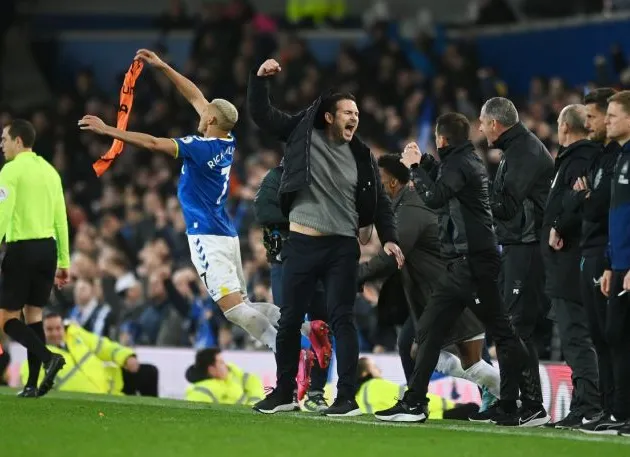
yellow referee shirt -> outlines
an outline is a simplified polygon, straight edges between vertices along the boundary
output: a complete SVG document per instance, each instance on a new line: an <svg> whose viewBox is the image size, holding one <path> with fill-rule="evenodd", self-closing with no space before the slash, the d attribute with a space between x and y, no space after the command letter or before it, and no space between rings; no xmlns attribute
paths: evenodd
<svg viewBox="0 0 630 457"><path fill-rule="evenodd" d="M67 216L64 195L60 177L56 170L47 161L31 151L20 152L13 160L6 163L0 171L0 242L5 235L8 243L25 240L40 239L54 237L57 245L58 268L69 268L70 261Z"/></svg>

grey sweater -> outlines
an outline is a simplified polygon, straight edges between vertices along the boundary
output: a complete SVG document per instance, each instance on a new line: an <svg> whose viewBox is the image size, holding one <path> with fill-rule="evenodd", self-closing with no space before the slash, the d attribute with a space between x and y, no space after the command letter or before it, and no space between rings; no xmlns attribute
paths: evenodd
<svg viewBox="0 0 630 457"><path fill-rule="evenodd" d="M348 143L336 144L328 140L321 130L313 129L311 140L310 162L311 174L311 185L299 191L292 206L289 217L290 221L316 230L324 234L354 237L358 235L358 213L356 209L356 201L357 171L356 162Z"/></svg>

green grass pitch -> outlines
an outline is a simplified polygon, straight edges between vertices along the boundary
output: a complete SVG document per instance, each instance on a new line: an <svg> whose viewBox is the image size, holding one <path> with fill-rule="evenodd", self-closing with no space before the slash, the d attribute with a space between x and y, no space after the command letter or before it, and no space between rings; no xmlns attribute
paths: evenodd
<svg viewBox="0 0 630 457"><path fill-rule="evenodd" d="M40 399L17 399L13 390L0 388L0 457L136 457L200 457L211 456L284 457L324 457L355 456L501 457L539 456L568 457L590 456L630 457L630 438L590 436L576 432L541 429L509 429L451 421L430 421L426 424L391 424L379 423L369 416L347 419L330 419L303 413L278 414L273 416L262 416L245 407L198 404L175 400L54 393Z"/></svg>

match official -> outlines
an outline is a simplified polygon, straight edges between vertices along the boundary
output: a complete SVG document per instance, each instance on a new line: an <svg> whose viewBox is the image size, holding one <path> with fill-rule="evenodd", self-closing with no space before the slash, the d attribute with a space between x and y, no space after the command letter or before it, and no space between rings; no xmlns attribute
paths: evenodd
<svg viewBox="0 0 630 457"><path fill-rule="evenodd" d="M0 242L6 235L7 249L1 268L0 309L0 326L7 335L27 348L29 375L25 388L18 395L24 397L44 396L52 387L56 375L66 362L63 357L46 349L42 318L42 309L48 301L54 283L60 288L68 282L68 269L70 265L68 230L65 201L60 176L50 164L32 151L36 133L32 124L23 120L15 120L3 129L1 145L7 162L0 172ZM45 369L45 375L38 389L36 385L42 362ZM28 326L19 319L22 310Z"/></svg>

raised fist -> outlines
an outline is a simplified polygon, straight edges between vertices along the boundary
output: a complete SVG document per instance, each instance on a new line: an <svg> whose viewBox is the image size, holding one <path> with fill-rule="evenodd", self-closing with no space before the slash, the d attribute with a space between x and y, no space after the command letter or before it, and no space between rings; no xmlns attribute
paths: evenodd
<svg viewBox="0 0 630 457"><path fill-rule="evenodd" d="M265 77L272 76L280 72L281 70L280 64L274 59L268 59L261 65L256 75L260 77Z"/></svg>

